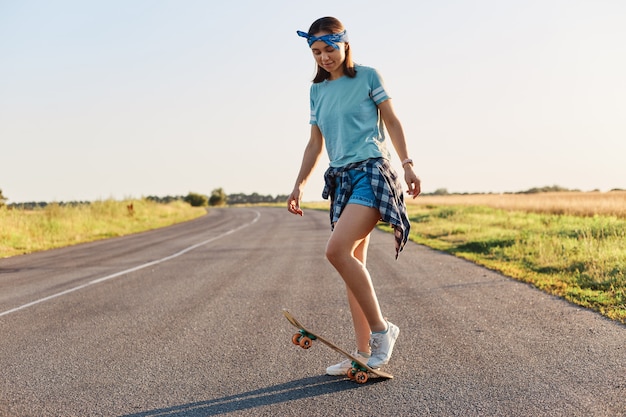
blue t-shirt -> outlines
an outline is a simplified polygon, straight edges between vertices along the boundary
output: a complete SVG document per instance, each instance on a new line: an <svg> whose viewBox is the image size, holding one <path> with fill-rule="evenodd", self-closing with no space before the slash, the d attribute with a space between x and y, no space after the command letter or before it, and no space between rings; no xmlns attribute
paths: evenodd
<svg viewBox="0 0 626 417"><path fill-rule="evenodd" d="M310 91L310 102L311 114L310 123L319 127L324 138L331 167L340 167L351 163L360 162L370 158L380 158L391 159L385 144L384 126L377 105L390 98L385 91L381 77L375 69L366 66L356 65L356 75L353 79L345 75L335 80L312 84Z"/></svg>

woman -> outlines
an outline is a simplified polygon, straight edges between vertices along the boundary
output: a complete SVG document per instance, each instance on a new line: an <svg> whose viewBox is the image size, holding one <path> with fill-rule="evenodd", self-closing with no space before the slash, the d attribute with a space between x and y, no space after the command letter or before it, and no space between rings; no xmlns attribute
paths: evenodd
<svg viewBox="0 0 626 417"><path fill-rule="evenodd" d="M288 209L290 213L303 215L300 204L304 187L325 146L330 160L330 165L325 175L324 198L331 198L331 226L333 230L326 249L326 256L344 280L355 330L357 354L373 368L378 368L388 363L399 331L398 327L384 319L366 264L367 252L371 232L379 220L390 223L395 230L396 258L408 239L409 225L401 186L389 162L390 156L385 143L385 127L402 164L409 194L414 198L420 194L420 181L413 170L413 162L409 157L402 127L393 109L377 70L353 63L347 35L342 23L334 17L324 17L315 21L307 32L298 31L298 35L307 39L317 65L317 72L310 90L311 133L294 188L288 199ZM347 360L326 369L329 375L343 375L352 365Z"/></svg>

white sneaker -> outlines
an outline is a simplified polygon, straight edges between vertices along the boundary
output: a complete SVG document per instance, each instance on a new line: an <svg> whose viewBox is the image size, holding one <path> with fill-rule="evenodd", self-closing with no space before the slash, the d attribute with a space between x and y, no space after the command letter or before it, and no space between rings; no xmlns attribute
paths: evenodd
<svg viewBox="0 0 626 417"><path fill-rule="evenodd" d="M372 350L371 356L368 362L368 366L372 368L379 368L389 362L395 343L400 331L398 327L390 322L387 322L388 326L388 329L386 333L372 333L370 341L370 346Z"/></svg>
<svg viewBox="0 0 626 417"><path fill-rule="evenodd" d="M337 364L330 366L326 370L326 374L336 376L345 376L348 370L352 368L352 359L345 359L345 360ZM368 359L357 352L352 352L353 357L354 356L362 362L367 364Z"/></svg>

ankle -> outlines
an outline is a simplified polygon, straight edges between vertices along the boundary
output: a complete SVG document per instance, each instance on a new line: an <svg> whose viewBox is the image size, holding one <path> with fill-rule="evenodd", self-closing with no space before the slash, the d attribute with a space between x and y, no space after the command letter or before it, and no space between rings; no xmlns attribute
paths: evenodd
<svg viewBox="0 0 626 417"><path fill-rule="evenodd" d="M371 332L374 334L385 334L388 330L388 326L387 322L382 322L382 324L378 326L372 326L371 328Z"/></svg>

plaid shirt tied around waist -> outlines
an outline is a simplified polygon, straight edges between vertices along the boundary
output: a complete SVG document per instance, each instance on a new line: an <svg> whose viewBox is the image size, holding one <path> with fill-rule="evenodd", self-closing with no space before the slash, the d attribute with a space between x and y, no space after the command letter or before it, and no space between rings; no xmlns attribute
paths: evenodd
<svg viewBox="0 0 626 417"><path fill-rule="evenodd" d="M396 250L396 260L408 239L410 228L410 222L408 218L401 185L394 170L385 158L373 158L361 162L349 164L341 167L329 167L324 175L325 185L322 195L323 199L331 199L330 219L331 223L331 229L334 229L334 225L338 220L348 201L352 192L352 183L347 171L354 169L364 171L370 180L382 221L390 224L394 231ZM337 178L340 184L339 188L340 192L336 195Z"/></svg>

